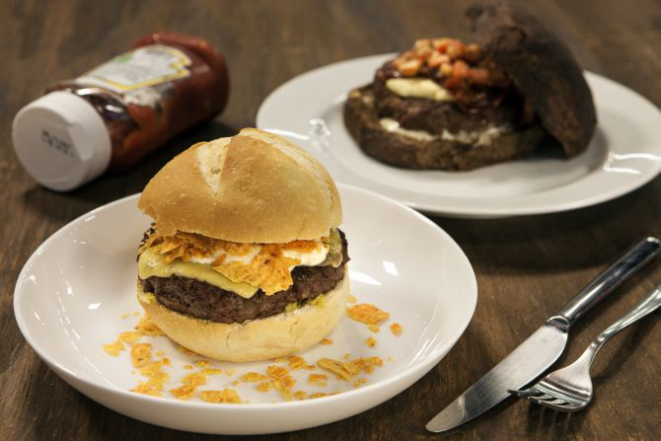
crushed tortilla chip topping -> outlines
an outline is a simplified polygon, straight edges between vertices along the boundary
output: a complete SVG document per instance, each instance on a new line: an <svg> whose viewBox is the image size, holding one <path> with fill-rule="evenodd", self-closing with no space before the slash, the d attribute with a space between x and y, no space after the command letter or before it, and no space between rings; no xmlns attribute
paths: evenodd
<svg viewBox="0 0 661 441"><path fill-rule="evenodd" d="M271 387L278 391L285 400L289 401L293 400L293 395L292 388L296 382L294 378L290 376L288 370L282 366L272 365L267 368L267 373L271 380ZM257 386L259 391L259 386L263 383Z"/></svg>
<svg viewBox="0 0 661 441"><path fill-rule="evenodd" d="M193 395L195 391L196 387L190 384L186 384L180 387L170 390L170 393L178 399L182 400L186 400L190 399Z"/></svg>
<svg viewBox="0 0 661 441"><path fill-rule="evenodd" d="M194 386L198 386L206 384L206 378L204 374L200 373L192 373L185 376L181 379L181 383L185 384L189 384Z"/></svg>
<svg viewBox="0 0 661 441"><path fill-rule="evenodd" d="M297 370L301 369L310 370L314 370L316 366L310 365L308 365L305 360L301 357L296 355L292 355L289 359L289 366L291 370Z"/></svg>
<svg viewBox="0 0 661 441"><path fill-rule="evenodd" d="M293 283L290 270L301 262L297 259L284 256L283 251L292 251L304 253L312 252L322 247L330 248L329 238L325 237L320 241L310 240L297 240L282 244L258 244L236 243L207 237L199 234L179 232L172 236L160 236L155 229L148 231L148 237L140 247L139 253L154 246L155 251L163 256L167 265L177 259L187 262L194 258L214 258L212 268L234 282L243 282L262 289L267 295L289 288ZM244 259L227 262L227 256L243 257L255 254L247 264Z"/></svg>
<svg viewBox="0 0 661 441"><path fill-rule="evenodd" d="M204 360L198 360L194 362L195 366L200 367L206 367L210 365L210 364L208 361Z"/></svg>
<svg viewBox="0 0 661 441"><path fill-rule="evenodd" d="M170 376L162 370L162 363L157 361L147 365L140 370L141 374L149 378L148 382L142 382L130 391L134 392L154 396L162 396L161 392L164 388L164 384Z"/></svg>
<svg viewBox="0 0 661 441"><path fill-rule="evenodd" d="M141 367L145 366L149 363L151 356L151 351L152 345L148 343L138 343L132 347L131 352L131 357L132 363L134 367Z"/></svg>
<svg viewBox="0 0 661 441"><path fill-rule="evenodd" d="M236 391L231 389L226 388L221 391L213 390L202 391L200 394L201 399L207 402L220 404L221 403L238 404L242 403L240 397Z"/></svg>
<svg viewBox="0 0 661 441"><path fill-rule="evenodd" d="M334 374L339 379L346 381L350 380L361 371L369 374L369 373L373 372L375 366L381 367L383 363L380 357L374 357L360 358L344 363L336 360L325 358L318 361L317 363L321 368Z"/></svg>
<svg viewBox="0 0 661 441"><path fill-rule="evenodd" d="M307 396L307 399L314 399L328 396L333 394L331 394L320 392L316 392L318 393L313 393Z"/></svg>
<svg viewBox="0 0 661 441"><path fill-rule="evenodd" d="M389 318L389 313L383 311L374 305L366 303L362 304L358 304L347 309L347 314L351 319L370 325L374 325Z"/></svg>
<svg viewBox="0 0 661 441"><path fill-rule="evenodd" d="M118 339L126 343L132 344L135 343L141 339L142 335L140 332L134 331L128 331L126 332L121 332L118 337Z"/></svg>
<svg viewBox="0 0 661 441"><path fill-rule="evenodd" d="M163 336L165 335L156 324L152 322L150 318L146 315L144 315L139 322L135 327L138 332L143 335L154 336Z"/></svg>
<svg viewBox="0 0 661 441"><path fill-rule="evenodd" d="M360 372L360 369L353 362L349 362L345 363L335 360L327 358L322 358L317 363L319 367L334 374L337 378L342 380L347 381Z"/></svg>
<svg viewBox="0 0 661 441"><path fill-rule="evenodd" d="M198 373L192 373L185 376L181 379L181 383L183 383L183 386L170 390L170 393L177 398L182 400L186 400L190 399L193 395L197 387L206 384L206 378L204 374Z"/></svg>
<svg viewBox="0 0 661 441"><path fill-rule="evenodd" d="M255 372L248 372L240 377L240 380L244 382L258 382L270 378L266 376Z"/></svg>
<svg viewBox="0 0 661 441"><path fill-rule="evenodd" d="M371 324L367 326L370 331L376 333L378 333L380 329L379 326L378 326L374 324Z"/></svg>
<svg viewBox="0 0 661 441"><path fill-rule="evenodd" d="M331 345L333 342L333 340L328 338L325 338L321 340L321 344L324 345Z"/></svg>
<svg viewBox="0 0 661 441"><path fill-rule="evenodd" d="M294 397L299 400L302 400L306 398L307 394L307 392L298 390L294 393Z"/></svg>
<svg viewBox="0 0 661 441"><path fill-rule="evenodd" d="M357 298L354 295L350 294L347 298L347 302L353 304L357 302Z"/></svg>
<svg viewBox="0 0 661 441"><path fill-rule="evenodd" d="M393 323L390 327L390 329L393 334L397 336L399 336L401 335L403 330L402 326L398 323Z"/></svg>
<svg viewBox="0 0 661 441"><path fill-rule="evenodd" d="M111 344L107 344L103 345L103 348L105 352L112 356L118 357L119 353L119 352L125 350L124 346L120 340L118 340Z"/></svg>
<svg viewBox="0 0 661 441"><path fill-rule="evenodd" d="M369 374L373 371L375 366L380 367L384 364L381 358L377 356L372 357L360 358L353 360L354 364L365 372Z"/></svg>
<svg viewBox="0 0 661 441"><path fill-rule="evenodd" d="M273 382L271 381L265 381L267 382L262 382L257 385L256 388L258 391L262 392L266 392L270 391L273 387Z"/></svg>
<svg viewBox="0 0 661 441"><path fill-rule="evenodd" d="M222 370L219 368L204 368L202 371L203 374L208 375L214 375L221 374Z"/></svg>
<svg viewBox="0 0 661 441"><path fill-rule="evenodd" d="M194 369L194 366L190 365L184 365L183 368L187 370L191 370Z"/></svg>
<svg viewBox="0 0 661 441"><path fill-rule="evenodd" d="M310 374L307 383L311 385L322 387L328 386L327 385L328 376L324 374Z"/></svg>
<svg viewBox="0 0 661 441"><path fill-rule="evenodd" d="M371 348L373 348L376 346L377 342L374 338L370 336L365 341L366 345Z"/></svg>

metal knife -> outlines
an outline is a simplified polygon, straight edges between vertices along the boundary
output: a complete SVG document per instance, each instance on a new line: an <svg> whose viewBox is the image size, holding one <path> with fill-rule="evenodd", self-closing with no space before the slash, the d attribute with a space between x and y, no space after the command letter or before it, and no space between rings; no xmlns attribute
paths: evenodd
<svg viewBox="0 0 661 441"><path fill-rule="evenodd" d="M569 330L572 324L603 299L632 274L642 267L654 256L658 253L660 245L658 238L648 237L634 246L621 258L600 274L573 299L565 305L558 314L549 318L542 326L490 371L444 409L426 425L427 430L434 432L444 432L455 428L482 414L510 396L508 391L520 389L538 377L552 365L561 355L566 345Z"/></svg>

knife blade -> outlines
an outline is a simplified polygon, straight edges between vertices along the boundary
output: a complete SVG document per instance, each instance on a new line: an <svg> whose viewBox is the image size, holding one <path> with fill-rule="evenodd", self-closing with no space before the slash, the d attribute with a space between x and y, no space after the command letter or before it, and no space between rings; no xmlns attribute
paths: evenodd
<svg viewBox="0 0 661 441"><path fill-rule="evenodd" d="M520 389L537 378L556 362L563 352L567 342L569 329L574 322L603 299L625 280L652 259L659 251L659 240L653 237L648 237L635 245L613 264L601 273L591 282L556 315L550 318L527 339L486 374L425 425L430 432L444 432L455 428L477 417L509 397L509 390Z"/></svg>

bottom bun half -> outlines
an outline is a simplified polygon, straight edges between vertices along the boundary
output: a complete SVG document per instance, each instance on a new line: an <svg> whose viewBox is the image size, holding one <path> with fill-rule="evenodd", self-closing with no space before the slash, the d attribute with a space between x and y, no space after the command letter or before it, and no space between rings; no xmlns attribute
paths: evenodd
<svg viewBox="0 0 661 441"><path fill-rule="evenodd" d="M161 305L151 293L144 293L139 282L137 289L138 300L151 320L171 339L188 349L199 354L222 361L242 362L263 360L287 355L310 347L318 343L330 332L345 313L349 287L348 274L332 291L324 293L324 301L301 307L291 312L285 312L267 318L247 321L243 323L226 324L199 319L178 313Z"/></svg>

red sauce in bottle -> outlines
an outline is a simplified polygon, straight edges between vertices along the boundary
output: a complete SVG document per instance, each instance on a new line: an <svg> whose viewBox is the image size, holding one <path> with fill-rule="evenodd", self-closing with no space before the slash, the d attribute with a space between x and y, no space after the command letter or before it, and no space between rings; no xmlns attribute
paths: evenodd
<svg viewBox="0 0 661 441"><path fill-rule="evenodd" d="M158 32L143 37L134 44L131 50L73 80L54 84L47 92L59 90L69 91L83 98L95 107L105 122L111 139L112 151L109 169L113 171L124 170L138 162L141 158L184 130L221 112L227 103L229 92L229 76L223 56L204 39L184 34L171 32ZM172 68L172 62L181 64L178 68ZM155 63L150 71L149 62Z"/></svg>
<svg viewBox="0 0 661 441"><path fill-rule="evenodd" d="M48 88L45 95L24 107L15 117L12 132L14 147L20 161L29 173L42 184L56 190L66 191L80 186L107 170L118 171L126 169L182 131L221 112L227 104L229 89L228 71L223 56L207 41L201 38L173 32L158 32L139 39L130 50L72 80L59 82Z"/></svg>

